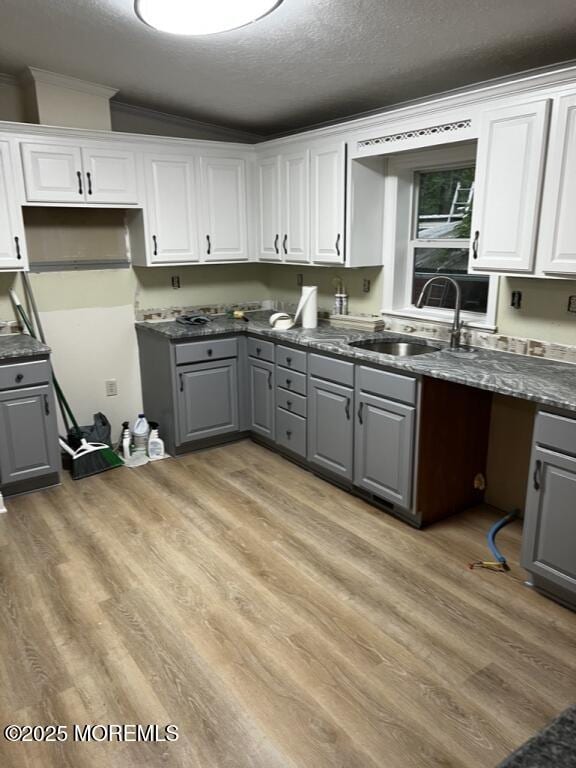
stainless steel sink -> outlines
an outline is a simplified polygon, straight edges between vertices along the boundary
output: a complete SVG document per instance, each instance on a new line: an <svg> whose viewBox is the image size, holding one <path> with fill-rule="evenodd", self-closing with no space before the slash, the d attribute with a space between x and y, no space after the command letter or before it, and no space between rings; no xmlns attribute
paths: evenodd
<svg viewBox="0 0 576 768"><path fill-rule="evenodd" d="M415 342L404 342L380 340L367 340L365 341L351 342L351 346L360 348L376 352L401 357L405 357L437 352L441 348L437 347Z"/></svg>

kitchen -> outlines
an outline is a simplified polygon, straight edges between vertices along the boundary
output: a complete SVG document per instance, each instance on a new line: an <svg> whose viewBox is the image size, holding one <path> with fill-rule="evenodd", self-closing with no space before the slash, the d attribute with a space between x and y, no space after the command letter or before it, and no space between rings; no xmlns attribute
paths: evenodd
<svg viewBox="0 0 576 768"><path fill-rule="evenodd" d="M1 623L8 664L0 663L7 723L176 723L181 738L169 745L100 744L92 758L84 745L0 745L5 764L78 765L520 765L531 749L546 754L570 712L542 733L575 699L576 530L570 513L576 508L576 234L572 223L576 66L557 57L463 81L433 80L413 99L381 100L298 119L296 110L267 128L263 97L261 127L236 119L201 122L153 97L123 100L122 72L111 81L103 64L91 74L13 53L0 82L0 488L0 546L6 598ZM157 424L169 458L72 481L60 452L59 386L82 425L102 411L111 422L113 449L140 412ZM300 0L286 0L250 27L205 37L174 36L142 24L130 8L121 10L122 34L144 37L160 58L168 41L226 56L225 39L243 43L284 21L297 25ZM34 304L46 342L29 338L13 302L17 296L34 327ZM55 16L65 25L90 11L63 5ZM307 286L316 305L290 328ZM273 327L273 314L284 313L285 328Z"/></svg>

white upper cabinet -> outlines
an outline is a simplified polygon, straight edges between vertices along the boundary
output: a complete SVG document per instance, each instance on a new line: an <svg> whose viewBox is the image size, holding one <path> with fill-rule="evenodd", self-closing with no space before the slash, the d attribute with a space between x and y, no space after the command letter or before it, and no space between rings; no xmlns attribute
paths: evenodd
<svg viewBox="0 0 576 768"><path fill-rule="evenodd" d="M138 192L135 159L133 152L108 149L93 148L82 150L83 166L86 182L86 202L91 203L108 203L133 205L138 203Z"/></svg>
<svg viewBox="0 0 576 768"><path fill-rule="evenodd" d="M76 203L85 201L85 183L82 166L82 157L80 148L73 146L61 146L49 144L40 144L22 143L21 147L26 195L26 199L30 202L53 202Z"/></svg>
<svg viewBox="0 0 576 768"><path fill-rule="evenodd" d="M186 263L198 261L199 253L197 222L197 197L193 158L187 157L159 156L145 156L145 175L148 219L147 234L147 249L150 264Z"/></svg>
<svg viewBox="0 0 576 768"><path fill-rule="evenodd" d="M259 259L265 261L282 261L280 242L281 238L281 167L279 155L258 160L256 164L256 212L257 246Z"/></svg>
<svg viewBox="0 0 576 768"><path fill-rule="evenodd" d="M236 261L248 259L247 223L246 170L245 160L241 158L204 157L200 159L201 169L202 206L201 215L201 238L203 256L202 260L206 262Z"/></svg>
<svg viewBox="0 0 576 768"><path fill-rule="evenodd" d="M345 198L345 146L343 142L335 145L312 149L310 154L311 162L311 261L317 263L344 263Z"/></svg>
<svg viewBox="0 0 576 768"><path fill-rule="evenodd" d="M26 247L21 209L14 196L15 185L11 161L10 146L7 142L0 142L0 271L26 270L27 264Z"/></svg>
<svg viewBox="0 0 576 768"><path fill-rule="evenodd" d="M550 100L544 99L490 111L484 114L479 133L470 261L471 271L490 272L529 273L533 271L546 144Z"/></svg>
<svg viewBox="0 0 576 768"><path fill-rule="evenodd" d="M281 244L284 261L301 263L310 261L310 189L309 150L281 156L282 176L282 209L283 213L282 240Z"/></svg>
<svg viewBox="0 0 576 768"><path fill-rule="evenodd" d="M21 148L27 202L78 204L134 205L138 203L138 190L137 186L134 153L101 147L96 148L46 143L29 143L23 142Z"/></svg>
<svg viewBox="0 0 576 768"><path fill-rule="evenodd" d="M539 245L539 270L545 274L576 274L576 92L568 95L560 97L554 106L542 212Z"/></svg>

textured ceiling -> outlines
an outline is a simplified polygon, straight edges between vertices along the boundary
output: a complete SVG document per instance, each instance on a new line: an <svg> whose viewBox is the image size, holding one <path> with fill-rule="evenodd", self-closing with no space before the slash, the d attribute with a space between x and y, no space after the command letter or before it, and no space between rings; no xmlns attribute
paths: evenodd
<svg viewBox="0 0 576 768"><path fill-rule="evenodd" d="M29 65L119 88L118 100L268 135L342 117L518 71L576 57L576 6L574 0L286 0L273 14L244 29L202 38L184 38L156 32L135 19L132 0L0 0L0 71L15 73Z"/></svg>

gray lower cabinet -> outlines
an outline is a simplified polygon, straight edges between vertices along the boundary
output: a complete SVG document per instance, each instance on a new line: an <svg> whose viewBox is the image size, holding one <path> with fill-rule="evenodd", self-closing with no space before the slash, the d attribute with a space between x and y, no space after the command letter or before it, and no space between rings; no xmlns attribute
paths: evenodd
<svg viewBox="0 0 576 768"><path fill-rule="evenodd" d="M235 358L178 367L178 397L177 401L179 444L215 437L228 433L238 431L239 425L237 360Z"/></svg>
<svg viewBox="0 0 576 768"><path fill-rule="evenodd" d="M522 565L530 572L535 585L566 603L576 606L576 421L553 414L539 413L536 420L535 437L531 465L532 472L528 488L523 535Z"/></svg>
<svg viewBox="0 0 576 768"><path fill-rule="evenodd" d="M248 363L248 372L249 382L248 386L249 398L249 427L251 431L270 440L275 440L275 426L274 422L275 410L274 396L275 388L275 367L274 363L259 359L249 358Z"/></svg>
<svg viewBox="0 0 576 768"><path fill-rule="evenodd" d="M412 500L415 408L358 390L356 396L356 413L354 471L354 484L406 510L410 509Z"/></svg>
<svg viewBox="0 0 576 768"><path fill-rule="evenodd" d="M308 460L313 464L337 476L351 481L353 474L353 396L354 392L352 388L310 376L308 384Z"/></svg>
<svg viewBox="0 0 576 768"><path fill-rule="evenodd" d="M10 484L18 483L23 490L27 481L58 473L60 468L60 459L57 426L54 409L54 401L51 386L47 384L28 388L0 391L0 488L10 491Z"/></svg>

